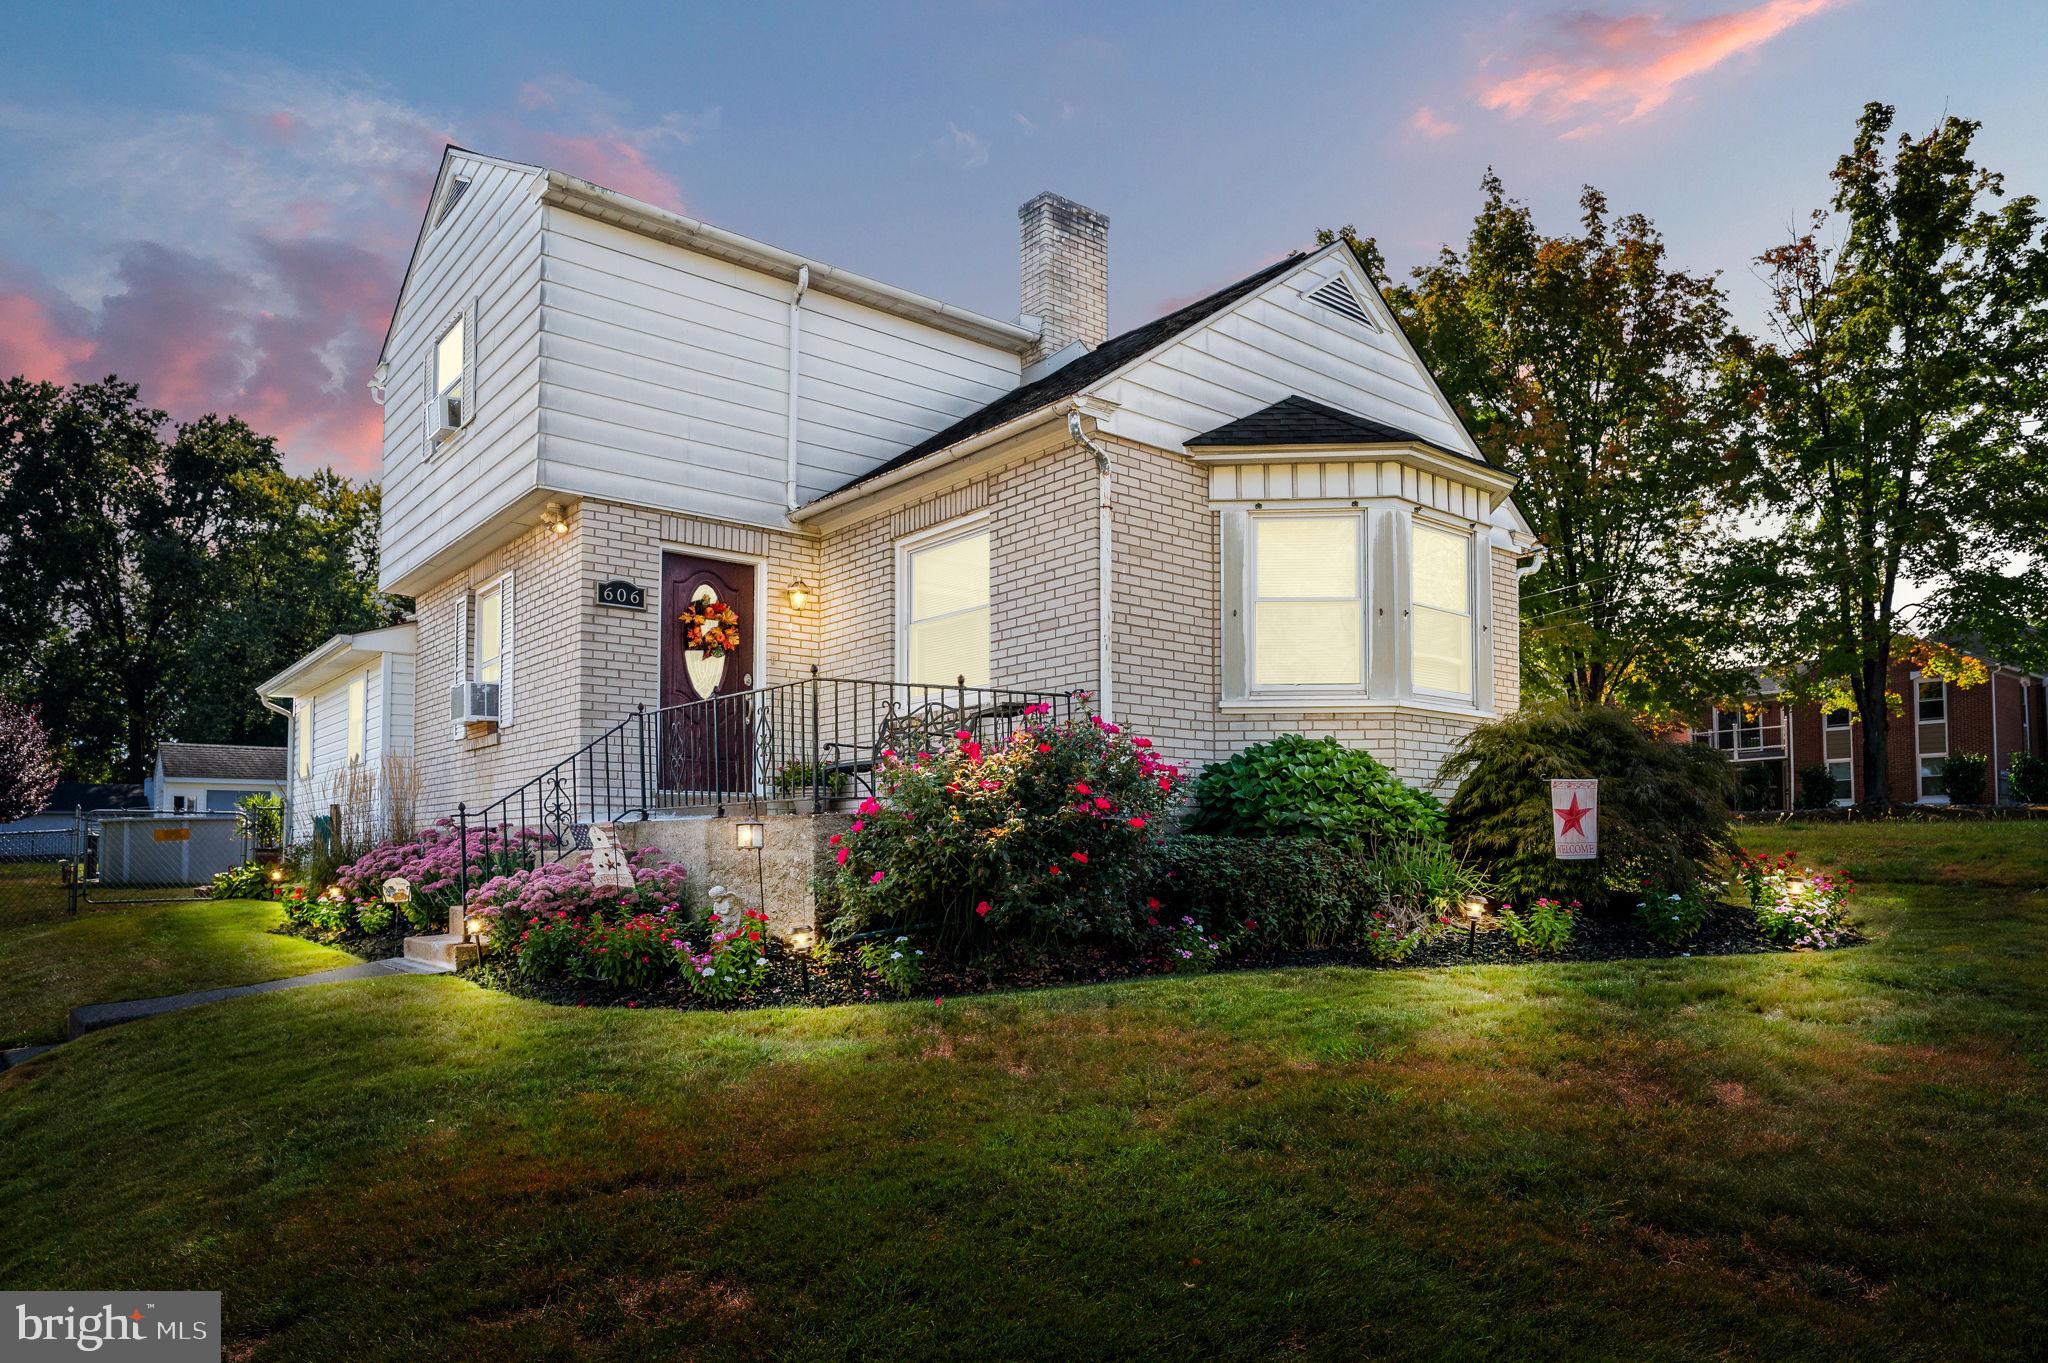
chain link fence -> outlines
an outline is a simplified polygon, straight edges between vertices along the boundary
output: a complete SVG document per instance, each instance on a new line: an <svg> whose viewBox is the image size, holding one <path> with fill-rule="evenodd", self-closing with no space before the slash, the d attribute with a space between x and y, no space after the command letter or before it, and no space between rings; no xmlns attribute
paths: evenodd
<svg viewBox="0 0 2048 1363"><path fill-rule="evenodd" d="M210 887L214 875L248 861L252 850L249 828L235 813L134 813L75 816L64 824L37 829L0 831L0 925L22 925L76 912L82 905L190 899Z"/></svg>

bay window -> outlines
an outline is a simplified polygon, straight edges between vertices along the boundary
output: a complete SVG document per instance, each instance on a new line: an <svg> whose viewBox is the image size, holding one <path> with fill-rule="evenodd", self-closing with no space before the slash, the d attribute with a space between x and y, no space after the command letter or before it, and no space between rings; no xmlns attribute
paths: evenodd
<svg viewBox="0 0 2048 1363"><path fill-rule="evenodd" d="M1471 535L1416 520L1411 525L1411 598L1410 602L1411 682L1416 690L1468 698L1473 688L1473 621L1470 558Z"/></svg>
<svg viewBox="0 0 2048 1363"><path fill-rule="evenodd" d="M1341 516L1276 515L1258 517L1253 523L1252 683L1255 689L1278 687L1362 687L1364 683L1361 519L1354 514Z"/></svg>
<svg viewBox="0 0 2048 1363"><path fill-rule="evenodd" d="M899 545L898 571L899 629L898 678L909 683L952 684L962 677L969 686L986 687L991 682L990 531L984 526L946 531Z"/></svg>

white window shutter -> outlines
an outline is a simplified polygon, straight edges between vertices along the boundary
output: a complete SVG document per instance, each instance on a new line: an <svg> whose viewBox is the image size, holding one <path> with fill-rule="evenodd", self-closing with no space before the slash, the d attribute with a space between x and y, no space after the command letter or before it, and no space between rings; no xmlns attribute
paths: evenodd
<svg viewBox="0 0 2048 1363"><path fill-rule="evenodd" d="M435 409L435 347L429 343L422 367L422 395L420 404L422 427L422 459L431 459L434 452L437 423Z"/></svg>
<svg viewBox="0 0 2048 1363"><path fill-rule="evenodd" d="M472 606L472 596L466 588L456 598L452 685L466 682L469 677L469 624ZM453 734L458 740L464 736L465 726L458 721L452 724Z"/></svg>
<svg viewBox="0 0 2048 1363"><path fill-rule="evenodd" d="M501 616L501 659L499 705L499 725L501 729L510 725L513 719L512 697L516 651L514 625L514 578L509 572L502 580L499 599Z"/></svg>
<svg viewBox="0 0 2048 1363"><path fill-rule="evenodd" d="M1224 511L1220 518L1222 607L1221 668L1222 692L1225 700L1241 700L1249 694L1247 650L1246 646L1250 625L1243 612L1247 596L1248 517L1242 510Z"/></svg>
<svg viewBox="0 0 2048 1363"><path fill-rule="evenodd" d="M463 347L463 399L461 409L461 425L469 426L477 409L479 388L477 366L480 298L472 298L464 318Z"/></svg>

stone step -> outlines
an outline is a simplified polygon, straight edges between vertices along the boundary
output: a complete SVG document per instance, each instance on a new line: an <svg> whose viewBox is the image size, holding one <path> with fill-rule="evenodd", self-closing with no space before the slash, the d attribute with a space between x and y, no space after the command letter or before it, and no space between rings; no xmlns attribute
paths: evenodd
<svg viewBox="0 0 2048 1363"><path fill-rule="evenodd" d="M404 943L405 959L450 968L473 963L479 958L479 948L473 943L465 944L460 935L451 933L407 936Z"/></svg>

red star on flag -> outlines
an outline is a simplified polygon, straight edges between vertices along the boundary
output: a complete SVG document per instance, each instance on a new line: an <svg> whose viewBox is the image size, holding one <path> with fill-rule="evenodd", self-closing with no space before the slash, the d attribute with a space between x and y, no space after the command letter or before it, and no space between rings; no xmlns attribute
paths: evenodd
<svg viewBox="0 0 2048 1363"><path fill-rule="evenodd" d="M1591 810L1580 805L1575 791L1567 807L1554 808L1554 814L1562 820L1561 835L1577 834L1584 837L1584 820Z"/></svg>

